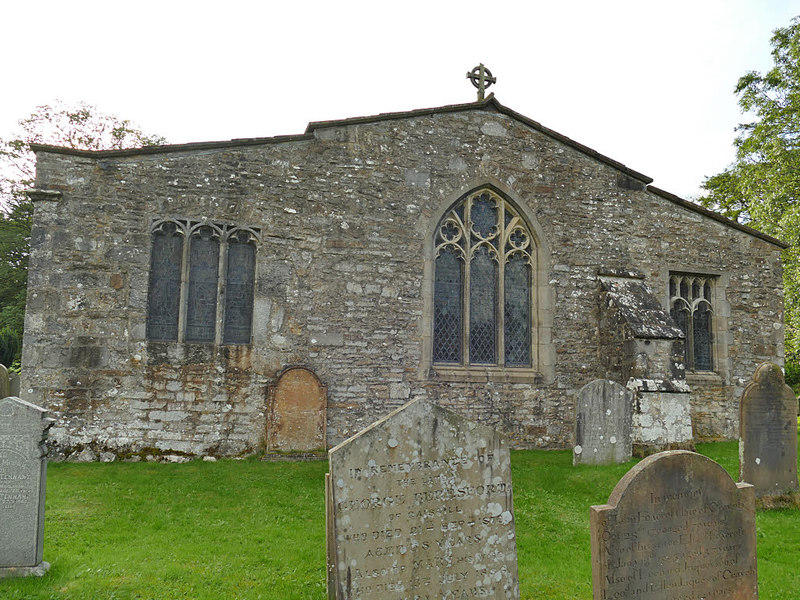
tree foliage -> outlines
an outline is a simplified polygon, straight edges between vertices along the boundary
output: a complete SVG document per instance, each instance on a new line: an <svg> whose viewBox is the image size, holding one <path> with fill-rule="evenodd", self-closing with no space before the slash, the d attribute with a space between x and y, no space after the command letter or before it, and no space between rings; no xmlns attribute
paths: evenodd
<svg viewBox="0 0 800 600"><path fill-rule="evenodd" d="M28 147L32 143L47 144L87 150L118 149L160 144L165 142L164 138L145 134L129 121L99 112L97 108L83 103L73 106L58 102L51 105L39 106L31 115L18 121L18 130L6 138L0 138L0 363L9 365L18 360L21 352L26 292L27 271L33 207L24 190L33 187L35 175L35 157Z"/></svg>
<svg viewBox="0 0 800 600"><path fill-rule="evenodd" d="M800 17L795 17L789 26L775 30L771 39L773 67L764 74L752 71L740 78L735 90L740 108L751 120L738 126L736 140L736 161L724 171L706 180L703 185L708 194L700 200L704 206L720 210L723 214L792 244L783 254L786 315L786 344L787 358L795 362L800 360L800 207Z"/></svg>

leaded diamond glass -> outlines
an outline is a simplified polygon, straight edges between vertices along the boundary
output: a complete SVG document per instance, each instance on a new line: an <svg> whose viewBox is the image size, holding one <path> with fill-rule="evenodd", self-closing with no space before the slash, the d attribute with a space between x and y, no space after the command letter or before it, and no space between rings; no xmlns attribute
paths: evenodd
<svg viewBox="0 0 800 600"><path fill-rule="evenodd" d="M496 318L497 296L497 263L493 260L487 247L483 244L475 252L470 267L471 271L470 292L470 363L475 364L496 364L496 339L497 335Z"/></svg>
<svg viewBox="0 0 800 600"><path fill-rule="evenodd" d="M504 328L505 362L506 366L530 366L531 358L531 348L530 277L530 267L522 254L515 254L510 257L505 267L504 286Z"/></svg>
<svg viewBox="0 0 800 600"><path fill-rule="evenodd" d="M693 316L693 335L694 357L694 369L708 371L712 370L711 318L711 312L706 304L701 303L696 310Z"/></svg>
<svg viewBox="0 0 800 600"><path fill-rule="evenodd" d="M487 238L497 230L498 220L497 209L494 202L490 198L489 194L483 194L473 202L471 210L472 229L483 238Z"/></svg>
<svg viewBox="0 0 800 600"><path fill-rule="evenodd" d="M223 343L246 344L250 342L253 304L255 261L255 246L249 242L247 232L240 232L238 236L229 238L225 295L225 318Z"/></svg>
<svg viewBox="0 0 800 600"><path fill-rule="evenodd" d="M183 248L183 238L178 232L175 223L168 223L161 226L153 235L151 267L149 284L147 330L147 338L154 340L177 340L180 304L181 269Z"/></svg>
<svg viewBox="0 0 800 600"><path fill-rule="evenodd" d="M213 237L214 231L210 226L203 226L190 240L189 276L186 336L186 341L213 342L215 338L216 325L217 285L219 266L219 240Z"/></svg>
<svg viewBox="0 0 800 600"><path fill-rule="evenodd" d="M460 363L462 349L462 297L463 263L460 259L455 248L446 246L441 251L436 260L436 269L434 291L434 334L433 357L434 362L451 363Z"/></svg>

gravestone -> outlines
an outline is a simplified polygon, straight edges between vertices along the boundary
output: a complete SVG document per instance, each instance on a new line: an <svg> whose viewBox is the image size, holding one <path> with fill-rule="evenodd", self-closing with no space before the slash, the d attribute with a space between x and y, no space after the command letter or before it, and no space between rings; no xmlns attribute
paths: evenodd
<svg viewBox="0 0 800 600"><path fill-rule="evenodd" d="M13 396L0 400L0 578L6 577L32 575L43 575L49 567L48 563L42 561L44 520L46 468L46 449L44 444L48 430L54 421L47 417L48 411Z"/></svg>
<svg viewBox="0 0 800 600"><path fill-rule="evenodd" d="M593 592L594 600L628 599L646 600L705 599L748 600L758 599L755 523L755 499L753 487L746 483L735 483L722 467L707 457L683 450L674 450L652 455L635 466L618 482L606 505L592 506L590 516Z"/></svg>
<svg viewBox="0 0 800 600"><path fill-rule="evenodd" d="M623 463L632 458L632 447L631 430L633 397L631 392L618 383L607 380L595 380L584 386L578 394L576 417L575 444L573 451L573 465L584 464L597 465Z"/></svg>
<svg viewBox="0 0 800 600"><path fill-rule="evenodd" d="M0 364L0 399L5 398L11 396L9 374L7 369L4 365Z"/></svg>
<svg viewBox="0 0 800 600"><path fill-rule="evenodd" d="M20 397L20 378L19 373L13 372L15 373L9 373L9 382L10 388L8 396Z"/></svg>
<svg viewBox="0 0 800 600"><path fill-rule="evenodd" d="M268 387L267 451L312 451L326 448L326 421L327 389L312 371L303 367L290 367L283 372L276 383Z"/></svg>
<svg viewBox="0 0 800 600"><path fill-rule="evenodd" d="M798 438L797 429L797 400L791 388L785 384L783 373L779 366L771 363L763 363L755 371L752 382L746 387L740 402L740 439L739 443L740 465L740 479L754 486L756 496L776 495L798 490L797 451Z"/></svg>
<svg viewBox="0 0 800 600"><path fill-rule="evenodd" d="M326 498L328 521L328 597L332 600L382 600L488 598L517 600L519 595L509 450L507 440L494 429L473 422L423 399L411 402L329 451L330 471Z"/></svg>

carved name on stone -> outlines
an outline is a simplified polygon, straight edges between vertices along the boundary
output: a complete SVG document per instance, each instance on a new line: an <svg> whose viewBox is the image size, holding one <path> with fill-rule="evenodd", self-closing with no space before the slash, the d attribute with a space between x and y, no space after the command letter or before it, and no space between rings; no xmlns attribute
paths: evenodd
<svg viewBox="0 0 800 600"><path fill-rule="evenodd" d="M686 451L668 451L650 456L629 471L617 484L606 505L592 506L590 516L594 600L618 600L632 598L643 600L707 599L750 600L758 598L755 525L755 498L752 486L745 483L736 484L721 466L704 456Z"/></svg>
<svg viewBox="0 0 800 600"><path fill-rule="evenodd" d="M770 363L764 363L757 368L752 381L745 389L740 404L740 479L754 486L756 496L775 495L798 490L797 451L798 438L797 431L797 400L791 388L786 384L780 366Z"/></svg>
<svg viewBox="0 0 800 600"><path fill-rule="evenodd" d="M327 497L328 513L328 595L333 600L452 600L464 598L519 599L519 593L509 451L506 439L494 429L472 422L426 400L415 400L329 451L330 469Z"/></svg>
<svg viewBox="0 0 800 600"><path fill-rule="evenodd" d="M42 563L46 464L44 440L54 420L47 418L47 411L14 396L0 400L0 577L42 573L48 563Z"/></svg>
<svg viewBox="0 0 800 600"><path fill-rule="evenodd" d="M584 386L578 394L575 438L575 445L573 449L573 464L605 464L622 463L630 460L632 453L631 428L632 418L632 393L620 384L607 380L596 380Z"/></svg>

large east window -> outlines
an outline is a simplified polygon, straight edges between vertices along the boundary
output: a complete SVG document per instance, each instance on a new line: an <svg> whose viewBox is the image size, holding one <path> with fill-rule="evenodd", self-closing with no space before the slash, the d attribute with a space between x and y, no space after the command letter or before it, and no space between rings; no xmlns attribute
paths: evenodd
<svg viewBox="0 0 800 600"><path fill-rule="evenodd" d="M190 342L213 342L227 344L248 344L251 338L255 268L255 258L260 230L225 224L177 219L155 221L151 229L152 239L151 264L148 299L147 338L153 340Z"/></svg>
<svg viewBox="0 0 800 600"><path fill-rule="evenodd" d="M532 316L533 312L533 260L535 248L529 228L520 214L510 203L491 189L485 188L468 194L457 202L443 217L436 228L434 243L435 271L434 282L432 359L434 364L460 366L485 366L529 368L533 366Z"/></svg>
<svg viewBox="0 0 800 600"><path fill-rule="evenodd" d="M715 277L693 274L671 273L669 287L670 303L670 314L685 335L684 354L686 369L692 371L714 371L713 340L713 295Z"/></svg>

